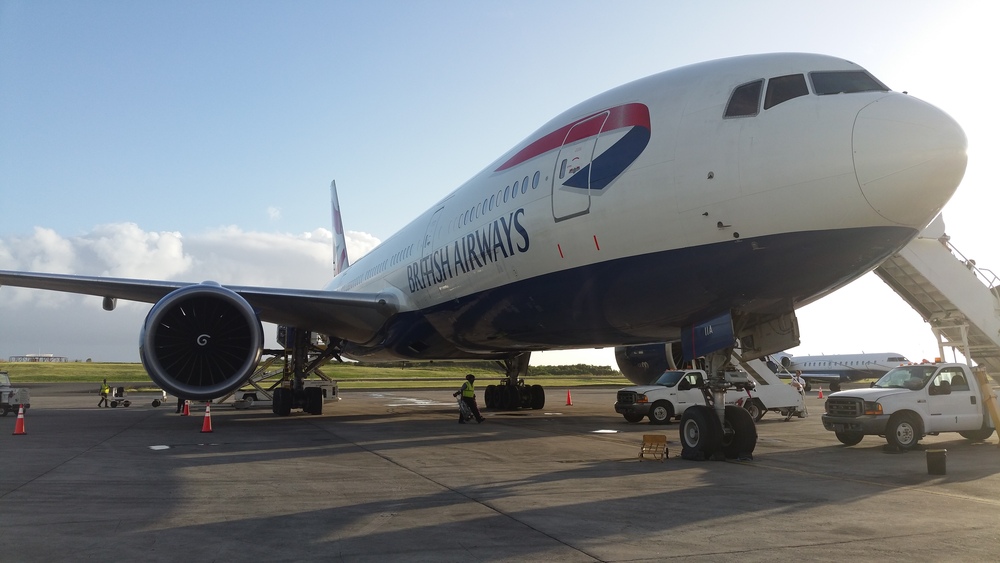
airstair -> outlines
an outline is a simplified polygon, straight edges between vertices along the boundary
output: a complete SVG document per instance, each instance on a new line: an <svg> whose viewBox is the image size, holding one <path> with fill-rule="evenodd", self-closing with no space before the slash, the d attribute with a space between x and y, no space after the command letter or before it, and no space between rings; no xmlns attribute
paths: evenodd
<svg viewBox="0 0 1000 563"><path fill-rule="evenodd" d="M928 322L938 342L942 358L946 347L960 351L966 359L985 369L994 380L1000 383L1000 279L992 271L980 267L960 253L951 243L945 232L943 219L939 215L920 235L876 269L875 273Z"/></svg>

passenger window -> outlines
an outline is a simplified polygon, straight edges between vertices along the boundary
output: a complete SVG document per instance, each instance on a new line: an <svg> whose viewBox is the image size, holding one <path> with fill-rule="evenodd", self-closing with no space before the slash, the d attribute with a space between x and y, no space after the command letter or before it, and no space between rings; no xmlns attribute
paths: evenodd
<svg viewBox="0 0 1000 563"><path fill-rule="evenodd" d="M759 106L763 79L739 86L736 88L731 96L724 115L726 118L737 117L744 117L757 115Z"/></svg>
<svg viewBox="0 0 1000 563"><path fill-rule="evenodd" d="M817 95L824 95L844 93L852 93L872 91L889 91L889 89L865 71L833 71L829 72L814 72L810 73L813 89Z"/></svg>
<svg viewBox="0 0 1000 563"><path fill-rule="evenodd" d="M768 80L767 90L765 95L763 109L766 110L788 100L798 97L808 95L808 89L803 74L796 74L772 78Z"/></svg>

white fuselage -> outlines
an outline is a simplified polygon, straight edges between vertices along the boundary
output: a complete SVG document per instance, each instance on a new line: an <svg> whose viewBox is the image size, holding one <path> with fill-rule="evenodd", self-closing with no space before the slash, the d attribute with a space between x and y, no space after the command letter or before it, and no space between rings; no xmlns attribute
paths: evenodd
<svg viewBox="0 0 1000 563"><path fill-rule="evenodd" d="M739 57L684 67L636 81L592 98L558 116L333 279L326 289L394 294L400 303L400 318L369 351L399 357L474 357L509 351L641 343L674 337L678 329L727 310L753 314L788 311L816 299L869 271L913 236L936 215L958 185L965 168L965 138L960 128L945 113L908 95L884 90L818 95L810 74L816 71L865 72L854 63L821 55L780 54ZM781 77L804 75L810 91L768 107L770 89L752 114L724 117L735 88L760 79L762 90ZM779 270L794 264L792 275Z"/></svg>

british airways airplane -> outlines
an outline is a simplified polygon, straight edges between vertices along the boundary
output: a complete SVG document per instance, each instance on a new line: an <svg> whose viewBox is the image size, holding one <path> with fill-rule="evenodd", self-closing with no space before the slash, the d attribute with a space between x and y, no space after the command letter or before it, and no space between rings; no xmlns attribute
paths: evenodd
<svg viewBox="0 0 1000 563"><path fill-rule="evenodd" d="M303 333L323 334L330 354L362 360L493 359L507 363L507 386L493 390L493 404L542 408L544 390L523 384L531 351L616 346L637 350L650 343L684 342L688 358L713 353L725 360L738 338L744 358L781 351L799 343L795 309L820 298L869 271L908 242L941 210L961 181L966 167L966 138L960 126L940 109L906 94L892 91L858 64L831 56L786 53L743 56L690 65L631 82L582 102L551 120L355 263L348 263L338 205L334 204L338 241L335 278L323 289L293 289L0 271L0 284L101 296L108 311L121 299L153 303L140 336L141 359L151 378L167 392L195 399L214 399L240 387L254 371L264 348L261 321L292 327L299 350ZM294 388L275 394L275 411L282 415L300 401L299 368ZM707 345L702 337L722 334L721 344Z"/></svg>

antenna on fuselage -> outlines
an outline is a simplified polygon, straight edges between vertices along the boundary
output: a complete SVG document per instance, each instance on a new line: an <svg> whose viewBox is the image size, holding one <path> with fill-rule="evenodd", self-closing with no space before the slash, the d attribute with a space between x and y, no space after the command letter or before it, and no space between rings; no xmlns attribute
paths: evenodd
<svg viewBox="0 0 1000 563"><path fill-rule="evenodd" d="M334 275L337 275L350 266L346 245L346 241L337 192L335 180L330 184L332 211L333 235L333 253Z"/></svg>

